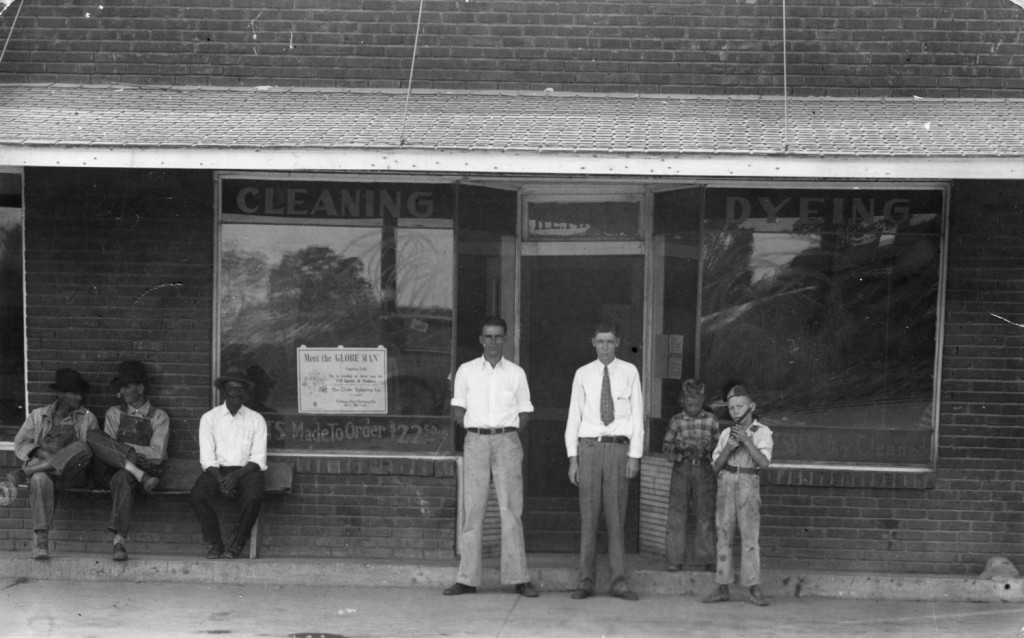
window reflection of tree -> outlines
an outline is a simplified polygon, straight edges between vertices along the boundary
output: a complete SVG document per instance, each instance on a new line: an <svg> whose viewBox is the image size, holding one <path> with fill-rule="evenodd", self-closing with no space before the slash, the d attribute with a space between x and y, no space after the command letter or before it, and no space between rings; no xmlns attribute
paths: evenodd
<svg viewBox="0 0 1024 638"><path fill-rule="evenodd" d="M795 411L829 405L930 399L938 285L938 216L925 216L899 227L881 222L830 229L794 226L792 234L808 238L807 247L787 259L785 245L773 250L781 234L755 233L749 228L709 228L704 235L704 268L702 310L702 364L704 377L712 379L739 375L757 382L765 396L758 403L767 411ZM776 265L774 272L755 281L755 251Z"/></svg>
<svg viewBox="0 0 1024 638"><path fill-rule="evenodd" d="M410 367L402 358L410 316L443 318L441 329L420 328L418 343L439 351L439 361L426 361L411 373L389 379L389 411L394 414L435 414L443 410L444 378L447 371L451 336L451 295L440 292L439 283L450 280L450 255L439 255L427 233L415 233L411 239L403 232L398 261L401 286L410 288L409 304L396 309L383 303L381 283L369 273L378 273L381 266L379 244L355 251L356 240L340 252L326 245L312 245L284 254L276 265L270 265L268 256L258 251L245 251L227 242L222 255L221 282L222 314L222 365L260 366L274 375L279 384L260 398L266 409L292 409L296 402L295 349L301 345L312 347L373 347L385 345L395 366ZM427 302L442 302L443 306L426 307Z"/></svg>
<svg viewBox="0 0 1024 638"><path fill-rule="evenodd" d="M21 213L19 209L16 220L0 216L0 424L19 424L24 418L24 366L23 333L24 308L22 302L23 254Z"/></svg>

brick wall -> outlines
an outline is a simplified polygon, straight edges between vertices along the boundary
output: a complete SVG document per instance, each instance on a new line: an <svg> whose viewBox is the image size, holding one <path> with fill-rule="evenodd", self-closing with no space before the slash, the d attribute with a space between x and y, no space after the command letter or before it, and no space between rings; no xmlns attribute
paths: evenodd
<svg viewBox="0 0 1024 638"><path fill-rule="evenodd" d="M145 360L152 378L146 394L172 418L169 454L176 458L198 459L198 420L211 404L211 376L214 237L213 176L209 171L78 170L29 168L25 173L27 326L30 409L52 402L53 370L67 365L78 369L93 386L85 402L100 418L115 398L108 384L122 358ZM454 460L287 458L296 468L292 495L269 497L263 516L263 554L272 555L449 558L453 555L456 493ZM202 554L199 528L183 494L139 499L128 549L145 553ZM109 552L109 495L75 495L59 496L53 538L57 551ZM24 489L11 507L0 508L0 549L27 549L32 525ZM0 468L4 473L18 464L12 452L0 452ZM227 538L237 510L226 503L222 520Z"/></svg>
<svg viewBox="0 0 1024 638"><path fill-rule="evenodd" d="M898 482L886 476L863 483L847 472L830 481L777 472L763 491L762 543L766 564L821 568L962 574L977 573L989 555L999 554L1024 563L1024 482L1021 410L1024 329L995 316L1024 323L1024 182L955 182L952 193L939 458L936 474L925 482ZM50 400L53 368L73 364L97 387L89 402L99 411L114 399L104 387L122 357L145 359L154 373L153 398L172 415L172 456L196 458L195 434L199 415L209 407L213 247L212 174L202 171L28 169L26 173L26 240L30 405L35 408ZM297 467L293 494L269 499L264 520L264 555L451 557L454 549L456 493L454 461L374 458L289 458ZM195 554L201 550L198 529L183 497L167 496L140 503L131 551ZM73 549L108 552L106 496L59 500L56 540ZM31 533L24 495L12 507L0 508L0 549L23 549ZM642 487L653 499L668 483L653 474ZM646 533L656 539L659 516L646 517ZM0 470L14 467L13 454L0 451ZM657 551L656 540L644 550Z"/></svg>
<svg viewBox="0 0 1024 638"><path fill-rule="evenodd" d="M228 5L213 0L174 4L152 0L100 4L83 0L36 0L24 4L0 73L0 82L67 82L202 85L277 85L397 88L406 86L419 3L403 0L236 0ZM502 89L664 93L780 94L783 85L782 4L749 0L581 2L562 0L428 0L425 5L416 64L415 88L491 90ZM1024 10L1008 0L788 0L786 25L788 83L793 95L977 97L1018 97L1023 87L1024 44L1019 26ZM5 32L13 20L14 7L0 19Z"/></svg>
<svg viewBox="0 0 1024 638"><path fill-rule="evenodd" d="M763 484L761 542L764 563L770 566L908 573L979 574L990 555L1005 555L1018 565L1024 563L1024 429L1022 402L1024 395L1024 330L993 315L1024 324L1024 182L956 182L952 191L938 470L926 478L888 473L771 470L771 484ZM662 555L669 472L666 462L648 457L643 464L642 491L648 506L641 511L641 550Z"/></svg>
<svg viewBox="0 0 1024 638"><path fill-rule="evenodd" d="M456 511L455 460L356 458L284 458L296 466L292 493L268 496L262 510L260 556L302 556L444 560L453 558ZM199 528L185 495L140 496L134 508L128 552L143 555L188 555L202 557L205 551ZM111 536L107 529L111 504L110 494L57 493L54 529L50 534L52 552L86 552L106 556L111 552ZM32 522L25 488L11 505L0 509L0 550L29 551L32 535ZM223 538L229 539L239 508L225 501L219 509ZM0 452L0 468L16 464L12 452Z"/></svg>
<svg viewBox="0 0 1024 638"><path fill-rule="evenodd" d="M146 391L153 403L167 410L174 420L169 446L170 456L198 455L197 420L210 405L213 266L212 173L199 171L78 170L31 168L25 171L25 251L29 404L32 409L55 400L49 386L58 367L73 367L83 374L92 386L86 402L100 418L116 400L109 383L122 359L138 359L145 362L152 379Z"/></svg>

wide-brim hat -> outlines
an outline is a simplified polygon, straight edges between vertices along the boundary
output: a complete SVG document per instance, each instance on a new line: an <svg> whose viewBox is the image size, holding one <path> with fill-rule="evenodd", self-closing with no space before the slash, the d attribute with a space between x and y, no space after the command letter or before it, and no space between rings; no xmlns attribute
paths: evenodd
<svg viewBox="0 0 1024 638"><path fill-rule="evenodd" d="M246 375L244 371L236 367L230 367L227 372L216 378L213 385L219 390L223 392L223 385L228 382L236 382L241 384L251 391L254 387L254 383Z"/></svg>
<svg viewBox="0 0 1024 638"><path fill-rule="evenodd" d="M111 380L111 385L118 388L126 385L137 384L146 384L148 380L145 366L142 362L134 360L128 360L123 362L119 365L117 376Z"/></svg>
<svg viewBox="0 0 1024 638"><path fill-rule="evenodd" d="M87 393L89 389L89 384L76 370L69 368L63 368L57 370L55 374L55 382L50 384L50 388L58 392L71 392L81 394Z"/></svg>

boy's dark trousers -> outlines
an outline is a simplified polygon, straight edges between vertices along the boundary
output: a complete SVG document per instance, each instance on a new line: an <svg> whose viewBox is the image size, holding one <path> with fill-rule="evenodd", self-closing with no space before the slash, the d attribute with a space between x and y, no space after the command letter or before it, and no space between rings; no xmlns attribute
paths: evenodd
<svg viewBox="0 0 1024 638"><path fill-rule="evenodd" d="M692 562L701 565L714 564L716 543L715 531L716 487L717 481L709 459L702 457L693 457L674 463L671 476L665 544L666 552L666 564L671 565L684 565L688 515L688 506L692 504L696 520L693 558Z"/></svg>

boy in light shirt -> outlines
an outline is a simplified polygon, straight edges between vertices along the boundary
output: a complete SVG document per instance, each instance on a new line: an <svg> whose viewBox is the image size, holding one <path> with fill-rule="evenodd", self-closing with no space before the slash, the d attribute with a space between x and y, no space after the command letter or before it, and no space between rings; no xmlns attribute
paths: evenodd
<svg viewBox="0 0 1024 638"><path fill-rule="evenodd" d="M772 431L755 419L756 404L744 386L736 385L728 393L728 409L735 425L721 433L716 447L712 454L713 470L718 473L718 491L716 517L717 549L716 590L702 600L706 603L727 602L730 596L729 586L735 579L733 568L732 546L735 529L739 525L741 538L741 584L748 588L750 602L759 606L767 605L760 588L760 555L759 538L760 516L759 470L766 469L770 466L773 444Z"/></svg>

